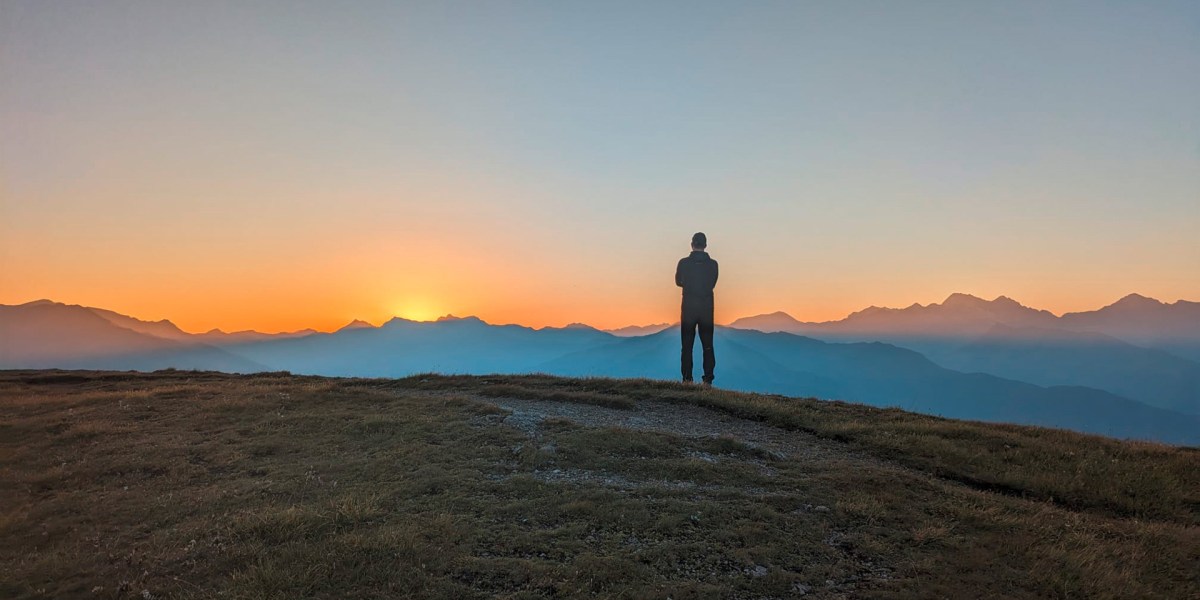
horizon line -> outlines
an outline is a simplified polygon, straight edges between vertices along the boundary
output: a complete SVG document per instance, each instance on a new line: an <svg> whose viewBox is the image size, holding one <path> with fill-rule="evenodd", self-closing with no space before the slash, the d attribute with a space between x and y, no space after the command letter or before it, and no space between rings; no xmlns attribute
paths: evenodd
<svg viewBox="0 0 1200 600"><path fill-rule="evenodd" d="M237 329L230 331L217 327L202 331L187 331L168 318L150 320L111 308L58 301L47 298L39 298L25 302L0 305L13 307L44 303L93 309L107 310L146 323L168 323L180 331L189 335L254 333L268 335L298 334L307 332L329 334L336 333L356 323L364 323L376 329L396 320L414 323L433 323L474 319L491 326L517 326L539 331L549 329L565 329L575 327L585 327L608 333L625 329L658 327L669 328L678 324L678 320L645 324L632 324L608 328L601 328L582 321L574 321L560 325L544 325L539 327L520 323L494 323L476 315L457 316L450 313L432 319L422 320L393 315L377 325L365 319L353 318L342 326L329 330L323 330L311 327L290 330L266 331L255 329ZM1049 313L1058 319L1065 315L1096 311L1109 307L1131 298L1146 299L1165 306L1171 306L1181 302L1194 303L1198 301L1181 299L1169 302L1135 292L1127 294L1110 303L1090 310L1059 313L1026 305L1004 294L990 300L966 292L954 292L941 301L924 304L916 302L904 307L886 307L873 305L850 312L840 319L821 321L805 321L784 310L740 316L718 326L730 327L741 320L782 314L802 324L819 324L839 322L870 309L899 311L915 308L926 308L943 305L958 296L978 300L989 304L1004 300L1012 301L1022 307Z"/></svg>

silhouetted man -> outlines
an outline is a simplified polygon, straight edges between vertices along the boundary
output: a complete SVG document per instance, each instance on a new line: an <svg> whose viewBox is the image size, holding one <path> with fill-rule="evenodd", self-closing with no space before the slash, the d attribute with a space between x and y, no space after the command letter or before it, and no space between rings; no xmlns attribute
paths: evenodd
<svg viewBox="0 0 1200 600"><path fill-rule="evenodd" d="M682 336L681 369L684 383L693 381L693 349L697 328L703 350L704 385L711 385L714 378L715 358L713 346L714 318L714 290L718 277L718 264L705 252L707 241L704 233L695 233L691 243L692 253L678 262L675 279L677 286L682 287L681 329Z"/></svg>

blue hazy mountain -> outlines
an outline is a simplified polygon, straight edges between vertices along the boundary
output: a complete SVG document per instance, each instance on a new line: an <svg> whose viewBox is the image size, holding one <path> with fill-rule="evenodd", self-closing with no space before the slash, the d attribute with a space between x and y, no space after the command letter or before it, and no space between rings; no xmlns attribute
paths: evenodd
<svg viewBox="0 0 1200 600"><path fill-rule="evenodd" d="M395 318L377 328L344 329L332 334L317 334L299 338L270 340L226 347L230 351L255 362L298 373L340 376L395 377L424 372L475 374L507 372L528 372L552 358L614 340L616 336L588 327L545 328L538 330L516 325L490 325L474 317L444 318L436 322L418 322Z"/></svg>
<svg viewBox="0 0 1200 600"><path fill-rule="evenodd" d="M990 301L963 294L953 294L940 304L916 305L901 309L871 307L839 321L806 324L782 312L739 319L732 324L738 328L795 333L829 341L883 341L920 352L938 364L958 371L986 373L1043 385L1080 385L1100 389L1158 407L1200 415L1200 362L1187 358L1200 354L1200 303L1181 301L1168 304L1133 294L1101 310L1056 316L1049 312L1030 308L1003 296Z"/></svg>
<svg viewBox="0 0 1200 600"><path fill-rule="evenodd" d="M930 358L939 364L958 371L988 373L1041 385L1075 385L1095 387L1154 406L1200 415L1200 364L1162 350L1137 346L1105 334L1078 332L1056 329L1015 328L998 325L986 334L959 346L922 348L923 344L913 344L915 350L923 349Z"/></svg>
<svg viewBox="0 0 1200 600"><path fill-rule="evenodd" d="M423 372L483 374L541 372L570 376L650 377L673 380L678 378L678 333L674 328L648 336L621 337L586 326L535 329L514 325L491 325L472 317L423 322L394 319L377 328L358 324L333 332L294 336L252 337L218 347L193 341L200 336L168 339L117 325L175 333L161 322L129 322L82 307L50 303L0 307L0 368L73 368L150 370L167 367L245 372L271 370L334 376L397 377ZM912 349L879 342L835 343L793 334L717 328L718 386L739 390L845 400L960 418L1054 426L1115 436L1200 445L1200 417L1153 406L1093 386L1041 385L990 374L955 371ZM1049 350L1017 345L1008 349L1014 372L1026 367L1022 356L1043 351L1048 365L1061 353L1073 353L1080 372L1097 362L1110 361L1109 350L1120 358L1139 351L1146 362L1165 365L1167 375L1177 373L1181 359L1127 346L1097 333L1095 337L1064 340L1052 335ZM959 356L968 371L972 359L999 364L994 355L1000 343L994 340L960 348ZM1183 395L1195 379L1160 377L1156 395L1178 388ZM1063 377L1052 371L1027 370L1020 373L1032 380ZM1113 368L1114 385L1128 385L1138 394L1137 378L1129 379ZM1135 376L1150 367L1129 362ZM1025 329L1015 328L1023 339L1033 337ZM1069 342L1084 344L1083 349L1060 346Z"/></svg>
<svg viewBox="0 0 1200 600"><path fill-rule="evenodd" d="M1101 333L1141 346L1167 351L1194 361L1200 361L1200 303L1181 300L1171 303L1166 303L1137 294L1130 294L1115 303L1097 310L1064 314L1060 320L1065 329Z"/></svg>
<svg viewBox="0 0 1200 600"><path fill-rule="evenodd" d="M983 334L997 324L1015 327L1055 327L1059 318L1047 311L1029 308L1003 295L991 301L966 294L956 293L947 297L943 302L926 305L916 304L901 309L872 306L853 313L841 320L822 322L802 322L783 312L741 318L734 321L731 327L769 332L786 332L824 338L867 341L878 340L878 336L900 339L916 339L967 338Z"/></svg>
<svg viewBox="0 0 1200 600"><path fill-rule="evenodd" d="M786 332L831 339L969 339L985 334L997 324L1012 328L1050 329L1103 334L1141 347L1156 348L1162 345L1192 345L1200 347L1200 302L1178 301L1170 304L1136 294L1131 294L1110 305L1094 311L1068 313L1059 317L1047 311L1027 307L1008 297L1000 296L990 301L966 294L954 293L941 302L927 305L914 304L905 308L869 307L836 321L802 322L782 312L740 318L731 323L732 327L770 332Z"/></svg>

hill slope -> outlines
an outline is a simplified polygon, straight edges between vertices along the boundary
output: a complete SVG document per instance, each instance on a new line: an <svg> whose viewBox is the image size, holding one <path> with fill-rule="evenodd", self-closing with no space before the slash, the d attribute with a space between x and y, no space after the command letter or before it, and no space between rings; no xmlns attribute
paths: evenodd
<svg viewBox="0 0 1200 600"><path fill-rule="evenodd" d="M1122 442L1054 430L960 422L854 405L725 392L636 380L419 376L401 380L337 380L276 374L5 372L0 377L0 591L3 597L345 597L524 598L589 596L889 598L1194 597L1200 592L1193 570L1200 545L1200 457L1195 450Z"/></svg>

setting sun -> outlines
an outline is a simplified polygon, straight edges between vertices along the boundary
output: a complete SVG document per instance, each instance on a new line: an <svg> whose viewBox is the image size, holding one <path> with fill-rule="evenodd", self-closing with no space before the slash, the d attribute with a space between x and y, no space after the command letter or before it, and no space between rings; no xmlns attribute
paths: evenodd
<svg viewBox="0 0 1200 600"><path fill-rule="evenodd" d="M434 321L440 317L446 315L447 311L439 308L437 304L431 301L424 299L415 299L397 303L393 312L395 316L408 320L425 322L428 321Z"/></svg>

